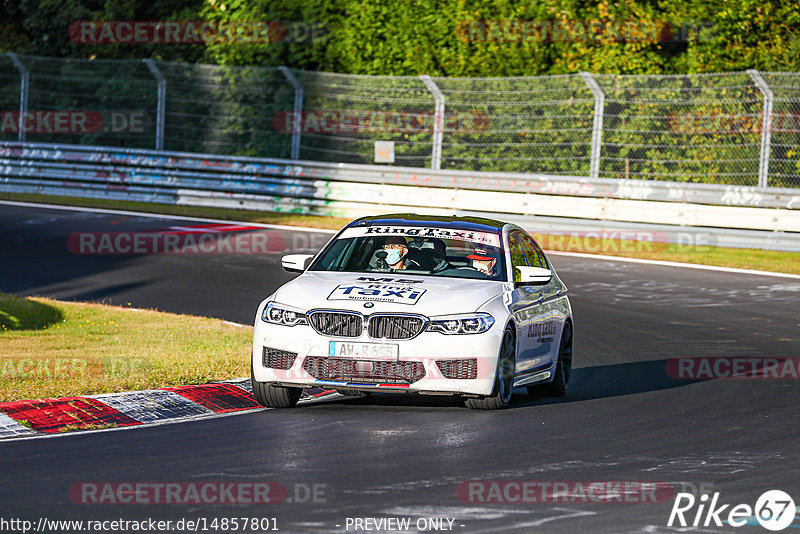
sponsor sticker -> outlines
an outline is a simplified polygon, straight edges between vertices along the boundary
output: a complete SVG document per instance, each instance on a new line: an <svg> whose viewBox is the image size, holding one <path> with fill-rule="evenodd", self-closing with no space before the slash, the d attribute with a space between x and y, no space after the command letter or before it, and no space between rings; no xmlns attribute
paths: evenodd
<svg viewBox="0 0 800 534"><path fill-rule="evenodd" d="M527 330L527 337L531 338L535 338L540 342L547 342L552 341L557 329L557 323L554 321L547 321L545 322L537 322L529 324Z"/></svg>
<svg viewBox="0 0 800 534"><path fill-rule="evenodd" d="M328 300L364 300L405 304L410 305L415 305L427 290L416 287L404 285L377 283L352 283L337 286L329 295Z"/></svg>

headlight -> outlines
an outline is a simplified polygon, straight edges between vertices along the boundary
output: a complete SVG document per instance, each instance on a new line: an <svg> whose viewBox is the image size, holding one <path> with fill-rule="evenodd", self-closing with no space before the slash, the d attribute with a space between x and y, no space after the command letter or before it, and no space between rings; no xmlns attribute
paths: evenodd
<svg viewBox="0 0 800 534"><path fill-rule="evenodd" d="M450 316L444 318L434 318L430 320L427 330L438 332L445 334L477 334L485 332L491 328L495 321L493 317L487 313L478 313L466 315Z"/></svg>
<svg viewBox="0 0 800 534"><path fill-rule="evenodd" d="M301 324L307 324L305 313L298 310L293 310L286 306L278 304L274 302L269 302L265 307L261 316L262 321L285 326L293 326Z"/></svg>

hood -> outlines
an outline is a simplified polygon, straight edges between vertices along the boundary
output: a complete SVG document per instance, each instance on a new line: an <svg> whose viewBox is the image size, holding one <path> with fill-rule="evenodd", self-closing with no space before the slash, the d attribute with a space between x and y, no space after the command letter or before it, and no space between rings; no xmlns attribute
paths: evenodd
<svg viewBox="0 0 800 534"><path fill-rule="evenodd" d="M396 312L415 313L431 316L473 312L489 300L503 294L504 282L414 275L403 276L392 273L353 273L308 271L280 288L273 297L277 302L300 308L305 311L317 308L352 310L367 314L379 312ZM366 302L372 302L372 307L365 307Z"/></svg>

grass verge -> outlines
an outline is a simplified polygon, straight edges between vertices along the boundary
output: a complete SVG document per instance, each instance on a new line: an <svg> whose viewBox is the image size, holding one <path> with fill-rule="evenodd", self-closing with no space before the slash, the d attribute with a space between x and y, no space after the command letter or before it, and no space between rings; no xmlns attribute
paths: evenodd
<svg viewBox="0 0 800 534"><path fill-rule="evenodd" d="M65 302L42 298L21 298L0 293L0 401L6 401L104 393L200 383L249 376L249 358L252 329L233 325L217 319L166 313L153 310L138 310L100 304Z"/></svg>
<svg viewBox="0 0 800 534"><path fill-rule="evenodd" d="M800 253L765 250L683 245L624 240L604 239L588 236L573 237L533 234L544 249L646 259L768 271L793 274L800 274ZM170 215L188 216L269 224L275 224L338 230L348 223L350 219L288 213L276 213L204 207L165 205L152 203L52 196L47 195L0 193L0 199L100 208L129 210Z"/></svg>

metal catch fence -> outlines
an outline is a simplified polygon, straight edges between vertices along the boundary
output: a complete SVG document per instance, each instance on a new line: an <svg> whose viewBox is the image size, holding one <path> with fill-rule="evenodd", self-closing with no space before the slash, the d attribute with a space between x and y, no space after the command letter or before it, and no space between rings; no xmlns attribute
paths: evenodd
<svg viewBox="0 0 800 534"><path fill-rule="evenodd" d="M553 76L502 78L387 77L302 71L279 67L234 67L141 60L60 59L9 54L0 57L0 141L75 144L304 160L487 172L528 173L618 179L771 187L800 188L800 73L745 72L687 75L601 75L585 73Z"/></svg>

